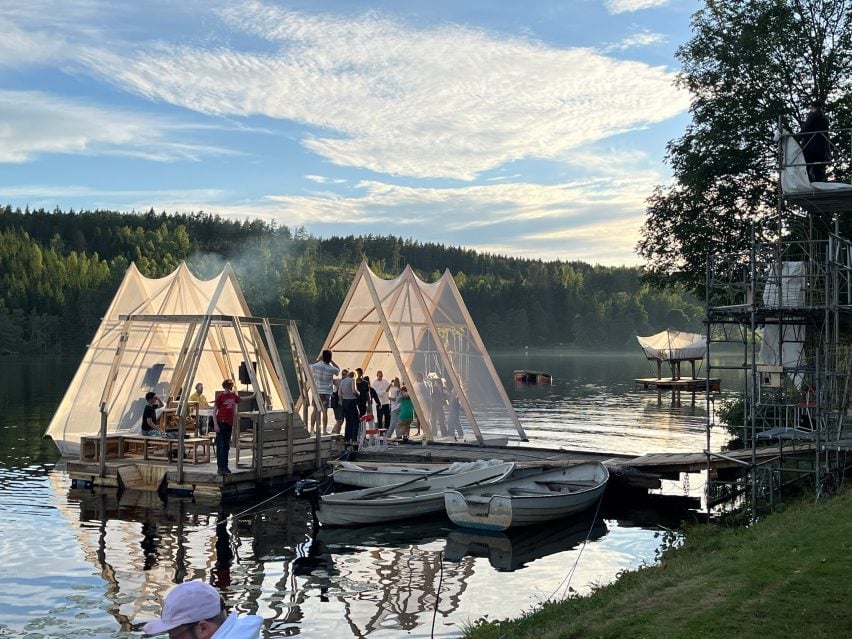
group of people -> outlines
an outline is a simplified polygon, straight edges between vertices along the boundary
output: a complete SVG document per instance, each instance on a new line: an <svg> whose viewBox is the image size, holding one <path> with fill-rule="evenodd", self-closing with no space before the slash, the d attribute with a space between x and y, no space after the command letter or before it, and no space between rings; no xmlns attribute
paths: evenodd
<svg viewBox="0 0 852 639"><path fill-rule="evenodd" d="M242 398L234 391L235 381L229 378L222 381L222 391L217 393L213 405L212 417L199 420L198 428L200 434L205 434L207 427L212 427L216 433L215 444L218 474L223 475L230 474L228 459L231 441L237 409L241 399L251 399L255 394ZM157 410L164 408L164 404L154 391L145 394L146 404L143 411L141 430L144 436L166 436L165 432L159 428ZM195 392L190 395L189 401L196 403L199 409L210 409L210 404L204 394L204 384L199 382L195 387Z"/></svg>
<svg viewBox="0 0 852 639"><path fill-rule="evenodd" d="M375 428L386 431L386 439L396 436L404 442L409 442L411 424L417 419L417 435L421 434L421 427L439 426L441 435L463 438L464 434L460 420L461 404L458 392L448 390L442 378L427 379L422 373L417 373L413 391L422 404L421 408L429 413L421 419L416 416L410 390L397 376L389 380L381 370L377 370L374 381L360 368L342 369L333 361L331 350L324 350L318 360L311 367L319 399L319 406L315 406L311 421L312 427L328 434L328 408L332 409L336 421L330 433L339 434L344 428L344 444L351 446L357 444L360 424L371 416L375 421ZM449 414L444 412L449 406Z"/></svg>

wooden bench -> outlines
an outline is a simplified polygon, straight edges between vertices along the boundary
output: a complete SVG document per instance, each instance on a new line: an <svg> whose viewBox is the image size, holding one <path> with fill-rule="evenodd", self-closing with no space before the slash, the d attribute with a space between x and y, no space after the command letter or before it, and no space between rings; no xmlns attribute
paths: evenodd
<svg viewBox="0 0 852 639"><path fill-rule="evenodd" d="M175 438L152 437L137 435L125 435L123 439L124 450L126 454L141 454L142 458L147 461L151 458L169 461L175 461L179 450L179 440ZM210 446L210 441L207 437L184 438L184 445L185 459L189 460L192 464L205 463L209 462L211 457Z"/></svg>
<svg viewBox="0 0 852 639"><path fill-rule="evenodd" d="M99 434L96 436L82 436L80 440L80 460L85 461L100 460L100 454L101 438ZM108 434L106 442L106 458L122 458L124 455L124 436L120 434Z"/></svg>

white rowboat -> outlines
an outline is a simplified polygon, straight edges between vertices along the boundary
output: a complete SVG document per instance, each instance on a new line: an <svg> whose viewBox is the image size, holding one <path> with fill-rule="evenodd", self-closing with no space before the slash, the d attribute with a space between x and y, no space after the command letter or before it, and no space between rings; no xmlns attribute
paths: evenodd
<svg viewBox="0 0 852 639"><path fill-rule="evenodd" d="M362 489L324 495L320 498L316 514L321 524L328 526L346 526L370 524L416 517L441 512L444 508L444 489L477 485L502 479L509 475L514 469L514 463L510 462L484 467L461 473L445 474L443 469L395 485Z"/></svg>
<svg viewBox="0 0 852 639"><path fill-rule="evenodd" d="M594 505L604 492L609 476L607 469L597 461L547 470L533 474L525 473L491 485L445 490L444 497L447 514L454 523L460 526L484 530L500 531L516 526L525 526L561 518L584 510Z"/></svg>

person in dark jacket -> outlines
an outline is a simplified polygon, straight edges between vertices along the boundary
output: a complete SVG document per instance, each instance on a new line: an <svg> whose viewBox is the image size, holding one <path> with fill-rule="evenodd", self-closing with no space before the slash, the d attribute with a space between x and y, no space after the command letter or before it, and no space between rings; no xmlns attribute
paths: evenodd
<svg viewBox="0 0 852 639"><path fill-rule="evenodd" d="M823 106L820 101L815 100L810 103L810 110L802 127L798 138L805 160L809 177L811 182L824 182L826 178L826 164L830 158L830 146L826 133L828 129L828 121L823 111Z"/></svg>

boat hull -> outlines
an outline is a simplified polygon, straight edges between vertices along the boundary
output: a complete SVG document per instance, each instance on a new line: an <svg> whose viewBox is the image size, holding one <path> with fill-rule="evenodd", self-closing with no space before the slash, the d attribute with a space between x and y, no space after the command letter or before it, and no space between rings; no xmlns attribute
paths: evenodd
<svg viewBox="0 0 852 639"><path fill-rule="evenodd" d="M519 370L515 370L513 373L514 379L516 383L541 384L552 384L552 375L548 373L539 371Z"/></svg>
<svg viewBox="0 0 852 639"><path fill-rule="evenodd" d="M329 494L321 496L316 514L321 524L327 526L355 526L418 517L442 512L444 508L443 489L476 485L503 479L514 470L514 463L508 462L459 473L443 475L438 470L430 476L415 478L399 484Z"/></svg>
<svg viewBox="0 0 852 639"><path fill-rule="evenodd" d="M399 483L443 469L448 469L449 465L425 466L398 466L388 465L382 466L378 465L373 467L362 467L358 468L348 467L338 467L332 474L335 483L362 488L380 487Z"/></svg>
<svg viewBox="0 0 852 639"><path fill-rule="evenodd" d="M463 527L492 531L502 531L513 527L533 525L562 518L588 509L600 499L606 487L608 472L601 464L592 463L545 471L537 475L506 480L489 486L455 490L449 489L444 492L444 503L447 514L454 523ZM562 487L554 491L553 486Z"/></svg>

